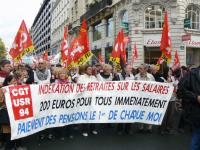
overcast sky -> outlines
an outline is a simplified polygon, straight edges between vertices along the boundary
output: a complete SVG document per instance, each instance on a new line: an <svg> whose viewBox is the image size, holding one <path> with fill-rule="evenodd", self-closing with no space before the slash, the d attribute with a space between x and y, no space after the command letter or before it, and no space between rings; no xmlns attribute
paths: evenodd
<svg viewBox="0 0 200 150"><path fill-rule="evenodd" d="M24 19L28 29L30 29L36 15L40 7L40 4L44 1L42 0L0 0L1 7L0 8L0 36L3 40L7 48L10 49L11 46L18 29L20 25L22 20Z"/></svg>

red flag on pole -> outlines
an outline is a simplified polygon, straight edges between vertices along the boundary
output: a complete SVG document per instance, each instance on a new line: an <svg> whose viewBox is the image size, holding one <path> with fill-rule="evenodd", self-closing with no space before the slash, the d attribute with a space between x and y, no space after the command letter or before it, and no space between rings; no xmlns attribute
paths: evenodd
<svg viewBox="0 0 200 150"><path fill-rule="evenodd" d="M163 57L162 56L158 59L157 64L157 65L161 65L164 61Z"/></svg>
<svg viewBox="0 0 200 150"><path fill-rule="evenodd" d="M79 37L75 38L74 44L72 44L71 54L72 53L74 57L74 62L75 66L79 66L87 62L91 58L93 54L92 53L89 49L89 44L87 30L86 20L84 19L83 19Z"/></svg>
<svg viewBox="0 0 200 150"><path fill-rule="evenodd" d="M119 32L121 32L120 35L120 44L121 48L120 46L121 51L121 55L123 63L126 64L127 63L126 56L126 52L124 38L124 33L123 29Z"/></svg>
<svg viewBox="0 0 200 150"><path fill-rule="evenodd" d="M64 30L63 40L61 44L61 59L63 64L67 59L68 59L68 57L69 53L68 55L69 48L67 39L68 37L68 27L65 27Z"/></svg>
<svg viewBox="0 0 200 150"><path fill-rule="evenodd" d="M21 60L19 59L22 59L22 57L31 52L34 50L33 44L31 38L29 34L25 23L24 20L23 20L17 33L16 36L9 53L13 60L17 62Z"/></svg>
<svg viewBox="0 0 200 150"><path fill-rule="evenodd" d="M120 64L120 50L121 52L120 47L120 36L121 32L118 32L118 34L115 40L115 44L114 44L112 52L110 57L110 61L116 63L116 64Z"/></svg>
<svg viewBox="0 0 200 150"><path fill-rule="evenodd" d="M170 63L171 59L171 53L172 49L171 40L169 33L168 17L167 11L166 13L165 11L164 22L162 34L161 40L160 49L162 53L165 57L167 61L168 65Z"/></svg>
<svg viewBox="0 0 200 150"><path fill-rule="evenodd" d="M180 67L181 65L180 66L180 61L178 53L178 51L176 50L174 59L174 63L172 67L173 71L174 70Z"/></svg>
<svg viewBox="0 0 200 150"><path fill-rule="evenodd" d="M138 51L136 43L134 44L134 48L132 56L132 65L133 65L135 61L138 57Z"/></svg>

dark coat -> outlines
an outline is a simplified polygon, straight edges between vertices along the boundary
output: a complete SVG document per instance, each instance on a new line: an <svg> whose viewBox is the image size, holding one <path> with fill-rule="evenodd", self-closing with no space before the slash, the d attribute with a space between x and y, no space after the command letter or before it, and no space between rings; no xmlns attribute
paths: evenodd
<svg viewBox="0 0 200 150"><path fill-rule="evenodd" d="M199 95L200 97L200 67L199 67L192 70L179 82L177 94L178 98L181 98L183 102L182 101L184 113L185 117L188 121L192 123L192 125L196 127L200 127L200 103L198 103L197 98Z"/></svg>

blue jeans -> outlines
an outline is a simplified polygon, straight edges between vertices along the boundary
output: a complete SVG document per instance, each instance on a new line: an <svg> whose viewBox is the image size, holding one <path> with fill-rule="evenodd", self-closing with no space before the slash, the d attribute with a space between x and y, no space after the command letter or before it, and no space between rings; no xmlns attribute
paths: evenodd
<svg viewBox="0 0 200 150"><path fill-rule="evenodd" d="M200 128L194 128L193 131L192 135L192 139L191 150L200 150Z"/></svg>

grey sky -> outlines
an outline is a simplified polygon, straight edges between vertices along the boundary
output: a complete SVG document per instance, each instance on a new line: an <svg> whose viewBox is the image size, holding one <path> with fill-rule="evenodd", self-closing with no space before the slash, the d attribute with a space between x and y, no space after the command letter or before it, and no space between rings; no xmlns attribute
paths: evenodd
<svg viewBox="0 0 200 150"><path fill-rule="evenodd" d="M11 46L18 29L20 25L22 20L24 19L26 23L28 29L30 29L30 28L37 13L43 0L0 0L1 7L0 10L0 36L3 40L4 41L7 48L10 49L10 45Z"/></svg>

